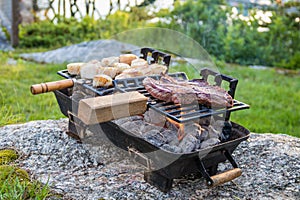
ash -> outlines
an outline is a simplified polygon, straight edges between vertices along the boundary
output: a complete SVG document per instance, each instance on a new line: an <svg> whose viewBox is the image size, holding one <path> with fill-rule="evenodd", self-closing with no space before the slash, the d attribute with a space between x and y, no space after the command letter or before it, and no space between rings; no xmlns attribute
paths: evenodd
<svg viewBox="0 0 300 200"><path fill-rule="evenodd" d="M33 177L45 184L48 183L53 191L64 196L51 197L47 199L70 199L74 200L115 199L153 199L157 200L170 199L243 199L299 199L300 167L300 139L282 134L258 134L252 133L248 142L242 142L232 154L243 171L243 175L233 181L214 188L207 188L205 180L197 176L174 180L172 191L163 193L143 180L143 168L128 157L120 156L120 152L112 146L102 146L100 150L92 148L87 144L81 144L66 135L67 119L57 120L35 121L23 124L0 127L0 148L12 147L18 150L22 156L15 164L29 171ZM221 173L230 165L221 163L218 168Z"/></svg>
<svg viewBox="0 0 300 200"><path fill-rule="evenodd" d="M136 116L119 119L112 121L121 127L129 131L137 136L142 138L155 146L170 152L179 153L190 153L195 151L213 146L221 142L220 138L222 137L222 130L224 125L224 121L215 121L211 118L204 119L197 123L192 123L184 124L184 128L182 130L173 123L167 120L165 116L162 115L151 109L142 116ZM180 133L184 135L180 138L179 138Z"/></svg>

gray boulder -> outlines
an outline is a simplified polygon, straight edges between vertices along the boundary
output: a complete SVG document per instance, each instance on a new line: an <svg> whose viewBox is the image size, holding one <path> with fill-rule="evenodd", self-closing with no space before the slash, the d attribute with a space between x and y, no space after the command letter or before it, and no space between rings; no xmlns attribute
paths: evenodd
<svg viewBox="0 0 300 200"><path fill-rule="evenodd" d="M138 54L140 48L136 46L129 44L124 43L114 40L99 40L86 42L64 47L54 50L46 52L24 54L20 54L20 57L27 60L35 61L41 63L52 63L59 64L63 63L80 62L87 62L95 59L100 60L103 58L113 56L118 56L121 54L130 52L133 53Z"/></svg>

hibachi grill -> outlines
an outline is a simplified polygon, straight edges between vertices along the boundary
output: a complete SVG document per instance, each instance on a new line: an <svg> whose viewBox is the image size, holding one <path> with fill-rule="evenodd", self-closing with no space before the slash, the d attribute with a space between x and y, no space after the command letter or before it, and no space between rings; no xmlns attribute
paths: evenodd
<svg viewBox="0 0 300 200"><path fill-rule="evenodd" d="M161 80L163 75L141 76L114 80L114 87L107 88L103 87L97 88L92 86L92 81L71 75L65 69L57 73L68 80L67 88L62 87L58 84L41 84L41 93L53 90L56 97L62 113L69 118L68 130L67 134L78 140L83 140L87 135L87 131L97 135L105 135L114 145L127 151L137 161L145 166L144 177L145 181L165 192L169 191L172 187L173 179L192 174L200 174L205 178L209 186L215 186L229 181L241 175L241 170L233 158L232 153L238 145L249 137L249 130L236 123L230 121L230 112L249 108L248 105L234 99L235 92L238 80L206 68L201 70L200 75L203 81L208 82L209 77L213 77L214 85L221 87L222 82L227 82L229 86L227 93L233 98L231 107L214 107L196 103L186 104L162 101L152 96L142 82L149 77L157 81ZM78 116L79 102L84 99L121 93L131 92L136 91L148 97L147 110L143 115L131 116L95 124L85 124ZM142 48L140 57L151 63L161 62L169 67L171 56L162 52L149 48ZM166 74L172 80L189 82L187 75L183 72ZM217 174L218 164L227 160L231 162L233 169Z"/></svg>

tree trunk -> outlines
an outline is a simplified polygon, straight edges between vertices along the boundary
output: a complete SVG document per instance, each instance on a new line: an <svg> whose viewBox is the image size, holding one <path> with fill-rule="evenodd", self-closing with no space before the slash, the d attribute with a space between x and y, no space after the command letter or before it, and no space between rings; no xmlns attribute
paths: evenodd
<svg viewBox="0 0 300 200"><path fill-rule="evenodd" d="M13 47L18 46L19 42L19 29L18 27L20 23L20 9L19 0L12 0L12 11L11 9L12 15L11 33L11 43Z"/></svg>

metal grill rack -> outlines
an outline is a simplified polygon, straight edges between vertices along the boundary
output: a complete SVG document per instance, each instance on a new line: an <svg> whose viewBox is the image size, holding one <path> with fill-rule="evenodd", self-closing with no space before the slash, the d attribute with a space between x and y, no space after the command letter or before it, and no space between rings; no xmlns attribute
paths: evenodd
<svg viewBox="0 0 300 200"><path fill-rule="evenodd" d="M162 114L179 123L186 123L197 119L206 117L211 116L230 113L230 112L249 108L249 105L246 104L237 100L234 100L233 107L229 108L209 108L203 105L197 104L188 105L176 104L169 102L168 103L157 99L153 97L147 92L142 83L145 77L138 77L136 78L114 80L115 89L121 92L137 91L141 93L147 97L149 97L148 103L148 107L152 108L158 112ZM168 75L178 80L188 80L186 74L182 72L177 73L168 74ZM159 80L161 76L157 75L155 76L149 76L155 80Z"/></svg>
<svg viewBox="0 0 300 200"><path fill-rule="evenodd" d="M77 81L82 87L88 91L88 93L94 96L102 96L106 95L111 94L115 91L115 88L102 88L104 87L97 88L93 87L92 82L91 80L79 79ZM67 79L69 79L78 78L76 77L78 76L69 74L67 70L61 70L56 73L63 77Z"/></svg>

